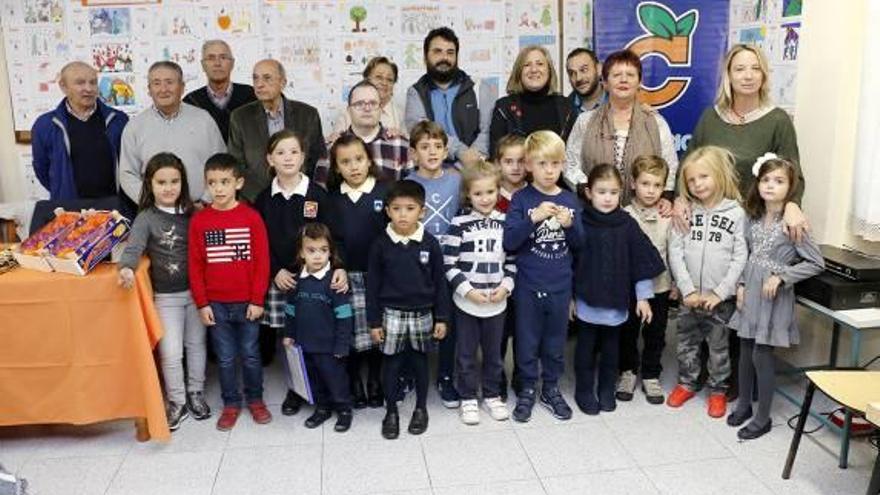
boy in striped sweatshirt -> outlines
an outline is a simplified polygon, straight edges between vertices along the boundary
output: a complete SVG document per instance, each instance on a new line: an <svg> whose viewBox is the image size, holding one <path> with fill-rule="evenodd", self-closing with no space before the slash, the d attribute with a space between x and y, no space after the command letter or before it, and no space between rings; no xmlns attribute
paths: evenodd
<svg viewBox="0 0 880 495"><path fill-rule="evenodd" d="M496 167L486 162L480 162L464 169L462 190L465 201L470 207L454 218L444 239L443 246L446 275L452 289L455 306L455 328L458 333L455 349L456 367L458 373L456 387L461 397L460 418L466 424L478 424L480 419L476 392L478 383L477 350L481 349L483 358L482 375L483 406L494 420L506 420L509 414L501 395L503 364L500 351L504 328L507 299L513 290L515 267L511 258L505 254L503 247L503 229L505 214L495 210L499 191L500 174Z"/></svg>

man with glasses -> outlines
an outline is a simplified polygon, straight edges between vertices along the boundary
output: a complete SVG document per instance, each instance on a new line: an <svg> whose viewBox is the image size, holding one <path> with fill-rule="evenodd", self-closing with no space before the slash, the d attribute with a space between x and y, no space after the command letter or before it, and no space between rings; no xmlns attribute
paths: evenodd
<svg viewBox="0 0 880 495"><path fill-rule="evenodd" d="M236 109L246 104L256 100L253 88L249 85L231 82L231 77L235 60L227 43L221 40L208 40L203 43L201 65L207 77L206 85L187 94L183 101L207 111L215 121L223 137L224 142L228 142L230 114Z"/></svg>
<svg viewBox="0 0 880 495"><path fill-rule="evenodd" d="M408 157L409 143L407 139L391 132L380 122L381 110L381 99L379 89L369 81L360 81L349 91L347 113L351 125L341 134L349 133L360 137L370 149L374 162L378 165L386 180L401 180L413 166ZM317 163L313 179L320 184L326 184L329 167L329 160L323 159Z"/></svg>
<svg viewBox="0 0 880 495"><path fill-rule="evenodd" d="M255 200L258 194L269 185L271 180L266 161L266 147L269 136L283 129L290 129L302 137L306 155L302 169L305 174L310 176L318 159L326 155L326 151L320 118L316 109L306 103L286 98L282 92L287 83L284 67L279 61L272 59L265 59L256 63L253 69L253 86L257 100L239 107L230 116L228 147L230 152L244 167L245 184L241 192L243 198L251 202Z"/></svg>

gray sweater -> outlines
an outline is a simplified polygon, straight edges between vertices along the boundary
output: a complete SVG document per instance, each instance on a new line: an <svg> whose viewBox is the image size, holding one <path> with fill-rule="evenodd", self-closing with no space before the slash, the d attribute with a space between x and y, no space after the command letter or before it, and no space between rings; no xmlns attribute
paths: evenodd
<svg viewBox="0 0 880 495"><path fill-rule="evenodd" d="M712 291L723 301L735 296L736 287L748 257L745 235L746 214L737 201L730 199L724 199L712 209L707 209L694 202L690 231L686 234L682 234L673 228L669 239L668 260L670 269L682 296L685 297L696 291L703 292Z"/></svg>
<svg viewBox="0 0 880 495"><path fill-rule="evenodd" d="M155 293L169 293L189 291L187 256L188 230L190 215L168 213L151 206L137 215L128 238L128 244L119 262L120 267L136 268L141 257L145 251L150 260L150 276Z"/></svg>

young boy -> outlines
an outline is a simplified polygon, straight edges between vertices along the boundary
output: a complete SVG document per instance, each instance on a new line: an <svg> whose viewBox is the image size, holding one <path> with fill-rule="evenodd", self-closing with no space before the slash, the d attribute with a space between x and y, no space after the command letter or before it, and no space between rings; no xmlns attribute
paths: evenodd
<svg viewBox="0 0 880 495"><path fill-rule="evenodd" d="M448 154L448 138L442 127L432 121L422 121L412 127L410 134L410 155L415 161L417 171L406 178L422 185L425 191L425 205L427 209L427 216L424 221L424 229L442 243L454 217L458 212L460 203L461 175L452 167L443 168L444 161ZM451 327L446 337L439 345L437 368L437 387L444 406L448 408L457 408L460 404L460 399L453 382L455 351L455 333Z"/></svg>
<svg viewBox="0 0 880 495"><path fill-rule="evenodd" d="M513 414L515 421L524 422L529 421L536 398L536 385L540 360L542 387L540 401L557 419L571 419L572 411L559 391L558 382L564 371L563 355L572 290L573 259L572 252L581 246L583 235L580 204L575 195L557 185L565 160L565 145L561 138L551 131L536 131L525 139L526 170L532 174L532 183L514 195L507 215L504 233L504 247L507 252L515 255L517 271L514 294L516 312L516 363L522 385Z"/></svg>
<svg viewBox="0 0 880 495"><path fill-rule="evenodd" d="M524 137L516 135L507 135L499 139L496 145L497 155L496 160L501 172L501 180L498 200L496 208L500 213L507 213L513 194L526 186L525 156Z"/></svg>
<svg viewBox="0 0 880 495"><path fill-rule="evenodd" d="M203 323L211 327L208 331L217 355L224 408L217 424L217 429L227 431L234 427L241 409L242 395L239 390L235 360L240 357L247 406L255 422L262 424L268 423L273 419L262 398L262 367L259 348L259 321L263 313L264 298L269 281L269 256L267 234L262 220L257 212L236 198L244 183L241 167L233 156L225 153L218 153L209 158L205 166L205 181L213 199L211 204L193 216L189 231L189 275L191 292Z"/></svg>
<svg viewBox="0 0 880 495"><path fill-rule="evenodd" d="M665 399L659 378L662 370L661 359L665 343L665 333L671 289L671 278L668 269L653 280L654 296L649 302L653 317L649 323L642 325L634 310L630 310L630 317L622 329L620 340L619 380L616 395L617 399L623 401L632 400L639 372L642 380L642 389L648 402L652 404L662 404ZM664 191L669 168L663 158L651 155L638 156L631 166L634 195L631 204L624 208L638 223L659 253L663 261L667 263L667 242L671 219L659 216L657 206ZM640 328L644 345L640 362L637 342Z"/></svg>
<svg viewBox="0 0 880 495"><path fill-rule="evenodd" d="M386 212L391 219L384 234L375 240L370 250L366 290L367 318L373 340L380 343L384 357L383 384L386 401L386 414L382 424L382 436L388 440L399 436L399 420L397 408L397 389L402 364L406 362L411 367L416 383L416 406L407 430L414 435L423 433L429 424L426 403L428 384L427 352L432 338L443 339L450 314L450 305L440 245L436 238L427 231L420 222L425 212L425 191L421 185L412 181L399 181L392 186L386 197Z"/></svg>

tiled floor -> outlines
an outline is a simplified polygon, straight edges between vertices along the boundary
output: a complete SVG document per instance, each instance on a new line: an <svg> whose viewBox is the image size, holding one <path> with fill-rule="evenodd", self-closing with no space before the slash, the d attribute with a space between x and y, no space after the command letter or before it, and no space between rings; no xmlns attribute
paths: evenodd
<svg viewBox="0 0 880 495"><path fill-rule="evenodd" d="M576 411L572 421L560 422L538 407L531 423L493 422L485 413L481 425L469 427L459 423L457 412L444 410L433 390L429 399L430 430L415 438L404 431L414 398L409 397L401 412L404 430L400 440L384 441L379 432L383 410L358 410L352 430L344 434L334 433L331 420L323 429L310 430L301 425L309 411L288 418L277 413L284 387L277 363L267 371L266 397L276 418L270 425L256 426L245 413L232 433L216 432L213 421L186 421L168 444L135 442L130 420L76 428L64 426L0 428L0 463L30 482L30 495L111 495L338 494L584 494L798 494L864 494L876 451L864 439L852 442L849 470L837 469L838 436L823 429L803 440L791 480L782 480L780 476L792 431L784 422L797 411L777 395L771 433L754 442L738 442L734 429L706 416L704 398L695 399L679 410L650 405L639 394L631 403L620 403L617 411L590 418ZM669 345L663 381L669 391L674 381L674 360ZM219 390L211 367L208 395L213 407L219 407ZM572 396L570 375L563 384L567 398ZM818 411L832 406L819 403Z"/></svg>

